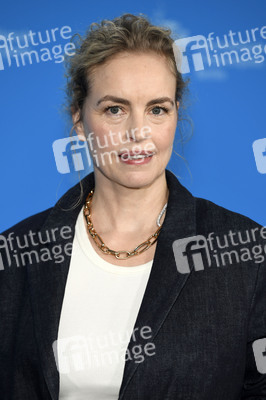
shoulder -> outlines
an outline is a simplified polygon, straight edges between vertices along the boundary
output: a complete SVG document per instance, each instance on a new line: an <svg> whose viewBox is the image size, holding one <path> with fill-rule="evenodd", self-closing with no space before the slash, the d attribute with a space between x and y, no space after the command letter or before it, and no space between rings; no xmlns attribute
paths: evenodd
<svg viewBox="0 0 266 400"><path fill-rule="evenodd" d="M248 217L220 206L209 200L197 197L194 197L196 210L196 219L197 225L207 225L211 228L218 230L232 229L237 228L242 229L263 228L261 225Z"/></svg>
<svg viewBox="0 0 266 400"><path fill-rule="evenodd" d="M173 172L166 170L166 177L169 190L169 199L168 206L173 210L173 214L178 213L180 209L185 209L187 216L191 219L190 223L196 222L197 227L201 228L216 230L222 230L237 227L241 228L248 227L259 227L260 225L248 217L225 208L207 199L194 196L187 188L183 186Z"/></svg>
<svg viewBox="0 0 266 400"><path fill-rule="evenodd" d="M28 241L28 237L31 232L39 232L48 217L53 209L53 207L28 217L22 220L16 224L12 226L0 234L0 247L1 251L0 256L0 282L4 280L4 276L7 279L13 279L23 277L25 272L25 268L17 268L16 262L16 257L19 252L23 249L26 251L31 251L31 249ZM18 237L21 244L21 249L17 241ZM16 268L10 268L14 265ZM2 271L5 270L5 273Z"/></svg>
<svg viewBox="0 0 266 400"><path fill-rule="evenodd" d="M2 236L6 236L12 232L16 232L18 234L22 234L30 229L34 228L36 230L42 229L41 228L45 221L48 217L53 209L53 207L52 207L33 215L26 218L22 220L16 224L7 229L3 232L1 234Z"/></svg>
<svg viewBox="0 0 266 400"><path fill-rule="evenodd" d="M79 210L79 205L85 203L86 193L94 187L94 176L92 172L86 176L79 182L74 185L67 190L59 199L54 206L51 207L33 215L26 218L2 232L4 236L12 232L14 232L18 234L22 234L30 229L40 230L45 223L48 218L52 224L52 222L59 223L62 218L66 218L66 212L69 220L72 216L76 217L76 215Z"/></svg>

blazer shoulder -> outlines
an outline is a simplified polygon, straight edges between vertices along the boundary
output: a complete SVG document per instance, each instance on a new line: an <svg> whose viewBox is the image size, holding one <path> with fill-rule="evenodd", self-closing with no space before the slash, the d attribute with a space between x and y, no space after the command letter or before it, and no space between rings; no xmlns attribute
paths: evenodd
<svg viewBox="0 0 266 400"><path fill-rule="evenodd" d="M17 234L22 234L26 231L29 231L29 229L39 230L42 226L47 218L51 212L53 208L54 207L51 207L47 209L28 217L20 221L3 232L1 234L4 236L8 235L11 231Z"/></svg>
<svg viewBox="0 0 266 400"><path fill-rule="evenodd" d="M242 214L232 211L221 206L209 200L197 197L195 197L197 221L197 224L206 222L206 224L213 227L215 231L220 228L222 230L243 229L262 228L262 225L256 222L250 218Z"/></svg>

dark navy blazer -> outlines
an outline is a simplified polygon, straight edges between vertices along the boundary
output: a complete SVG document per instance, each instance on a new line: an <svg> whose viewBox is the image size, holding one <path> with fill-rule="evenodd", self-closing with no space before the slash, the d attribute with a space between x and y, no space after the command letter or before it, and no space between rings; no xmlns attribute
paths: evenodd
<svg viewBox="0 0 266 400"><path fill-rule="evenodd" d="M118 400L209 400L266 399L266 374L258 368L252 345L256 340L266 338L266 272L265 263L251 257L254 240L250 238L250 243L242 244L241 259L235 254L231 253L224 256L224 264L217 265L218 251L229 251L222 244L223 235L231 231L245 233L253 231L257 236L257 246L265 246L265 241L258 237L260 226L246 217L227 210L206 200L193 197L170 171L166 171L169 196L167 212L159 237L151 272L135 325L140 328L144 326L150 327L153 336L148 340L154 344L155 354L146 356L143 362L138 363L133 358L126 361ZM1 237L0 294L0 400L57 400L59 395L59 378L52 346L57 337L61 310L70 262L69 247L73 241L75 223L87 194L94 186L93 172L82 180L84 192L80 191L79 184L69 190L54 207L26 219L3 233ZM195 235L205 245L204 238L220 236L220 248L211 255L211 240L205 248L205 266L202 250L195 254L200 242L194 241L194 246L184 246ZM24 234L32 235L32 242L27 250L19 248L14 238L21 237L20 248ZM66 248L64 260L51 256L54 244ZM50 231L50 241L39 243L36 234L42 231L42 241ZM132 338L127 348L129 352L136 343ZM139 336L137 341L144 347L146 343L145 339ZM20 253L25 250L33 252L23 258ZM239 250L239 246L231 244L230 250ZM187 268L183 257L189 254ZM263 352L257 356L263 361ZM75 206L80 196L82 201Z"/></svg>

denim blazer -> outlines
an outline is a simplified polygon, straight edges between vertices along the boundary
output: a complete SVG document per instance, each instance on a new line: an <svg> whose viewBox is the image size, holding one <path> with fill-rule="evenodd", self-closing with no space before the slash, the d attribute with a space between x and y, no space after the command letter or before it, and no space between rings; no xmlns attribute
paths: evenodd
<svg viewBox="0 0 266 400"><path fill-rule="evenodd" d="M166 215L158 240L151 272L135 324L134 332L128 345L127 356L118 400L213 400L266 399L266 306L265 229L246 217L225 209L209 201L193 197L170 171L166 170L169 197ZM0 237L0 396L1 400L57 400L59 396L59 375L52 345L57 339L60 315L69 267L76 220L88 193L94 186L94 174L90 173L83 180L84 194L80 190L79 184L70 189L53 207L26 219L4 232ZM136 350L142 350L143 358L140 363ZM150 335L144 334L144 329L149 329ZM75 206L80 195L82 201Z"/></svg>

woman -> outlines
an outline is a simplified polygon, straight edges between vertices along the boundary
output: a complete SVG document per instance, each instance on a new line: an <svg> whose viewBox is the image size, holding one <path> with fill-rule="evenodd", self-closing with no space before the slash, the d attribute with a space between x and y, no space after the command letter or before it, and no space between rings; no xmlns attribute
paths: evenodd
<svg viewBox="0 0 266 400"><path fill-rule="evenodd" d="M2 239L6 252L0 277L2 334L0 344L1 362L0 379L1 399L125 399L182 399L209 400L266 399L266 391L263 348L266 336L265 287L265 263L262 251L266 235L264 229L245 217L222 208L206 200L193 197L166 168L171 155L184 83L176 67L170 31L152 25L143 17L128 14L113 20L93 25L70 63L69 70L68 92L74 128L80 139L88 142L95 172L90 174L78 185L70 189L53 208L26 219L4 233Z"/></svg>

